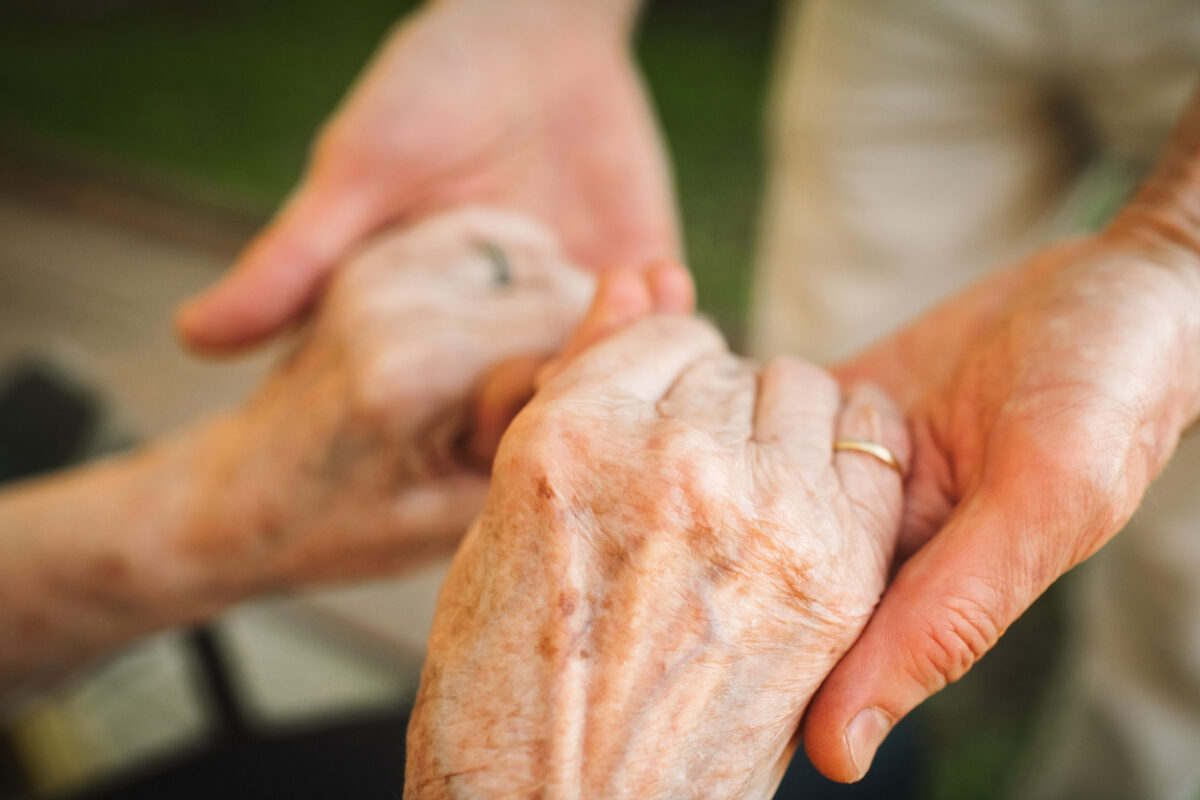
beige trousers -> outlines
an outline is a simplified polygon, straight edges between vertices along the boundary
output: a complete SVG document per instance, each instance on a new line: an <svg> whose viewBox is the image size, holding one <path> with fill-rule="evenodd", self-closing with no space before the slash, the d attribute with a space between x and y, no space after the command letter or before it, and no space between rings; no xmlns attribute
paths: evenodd
<svg viewBox="0 0 1200 800"><path fill-rule="evenodd" d="M1056 236L1098 219L1119 200L1120 177L1139 174L1151 163L1200 75L1200 3L1196 0L811 0L794 6L786 24L773 108L770 177L759 254L751 339L758 356L787 352L827 361L844 358L980 276ZM1024 798L1195 800L1200 793L1200 435L1184 443L1131 525L1086 567L1076 584L1068 685L1033 783L1019 794Z"/></svg>

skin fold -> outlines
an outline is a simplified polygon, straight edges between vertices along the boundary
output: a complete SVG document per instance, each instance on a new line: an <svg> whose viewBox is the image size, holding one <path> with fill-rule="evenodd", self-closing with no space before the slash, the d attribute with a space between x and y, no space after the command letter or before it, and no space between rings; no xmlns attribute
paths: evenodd
<svg viewBox="0 0 1200 800"><path fill-rule="evenodd" d="M405 797L769 797L796 745L796 729L809 697L863 628L885 584L901 513L901 480L892 469L863 453L832 453L834 436L880 440L906 460L908 441L899 413L882 394L864 385L844 396L831 376L810 364L783 358L761 368L731 354L713 327L697 319L659 314L644 318L593 346L556 371L502 439L486 509L464 539L441 593L409 736Z"/></svg>

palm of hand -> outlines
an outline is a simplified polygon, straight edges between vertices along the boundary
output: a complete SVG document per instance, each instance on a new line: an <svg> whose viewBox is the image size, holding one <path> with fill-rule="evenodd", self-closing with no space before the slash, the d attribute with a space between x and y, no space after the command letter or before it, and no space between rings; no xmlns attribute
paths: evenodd
<svg viewBox="0 0 1200 800"><path fill-rule="evenodd" d="M640 263L649 257L673 254L676 238L671 193L662 149L644 95L619 36L601 36L543 13L522 22L530 27L527 37L497 36L496 30L514 30L519 10L499 9L502 19L493 19L490 12L438 6L415 17L390 41L321 139L315 155L309 195L349 193L360 198L364 224L377 225L397 216L410 217L463 202L497 205L525 212L548 224L559 235L572 259L592 267Z"/></svg>

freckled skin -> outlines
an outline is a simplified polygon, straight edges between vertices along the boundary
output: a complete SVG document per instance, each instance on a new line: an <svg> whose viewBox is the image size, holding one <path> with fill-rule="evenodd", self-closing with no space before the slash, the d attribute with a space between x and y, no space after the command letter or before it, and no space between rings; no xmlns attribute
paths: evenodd
<svg viewBox="0 0 1200 800"><path fill-rule="evenodd" d="M406 798L493 797L599 798L769 797L796 745L795 732L808 698L862 629L884 585L900 514L901 481L882 463L831 454L834 431L883 441L904 459L908 443L899 415L876 392L843 401L833 380L815 367L785 359L760 370L729 354L719 336L703 322L685 318L649 317L597 346L557 375L519 416L502 441L487 506L463 542L442 591L408 740ZM846 403L878 406L877 414L845 413Z"/></svg>

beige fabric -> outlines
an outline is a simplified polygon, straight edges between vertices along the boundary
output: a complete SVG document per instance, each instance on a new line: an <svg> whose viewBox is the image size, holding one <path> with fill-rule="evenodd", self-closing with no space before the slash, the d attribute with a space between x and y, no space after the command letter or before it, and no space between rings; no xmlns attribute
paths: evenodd
<svg viewBox="0 0 1200 800"><path fill-rule="evenodd" d="M845 357L986 272L1079 225L1095 198L1088 180L1098 165L1144 167L1153 159L1200 73L1200 1L1183 0L810 0L794 7L781 35L784 46L774 95L770 179L761 238L751 341L759 356L788 351L827 361ZM1195 798L1200 791L1200 530L1200 440L1191 440L1182 449L1131 527L1085 570L1073 624L1079 642L1063 710L1033 786L1019 793L1023 798Z"/></svg>

